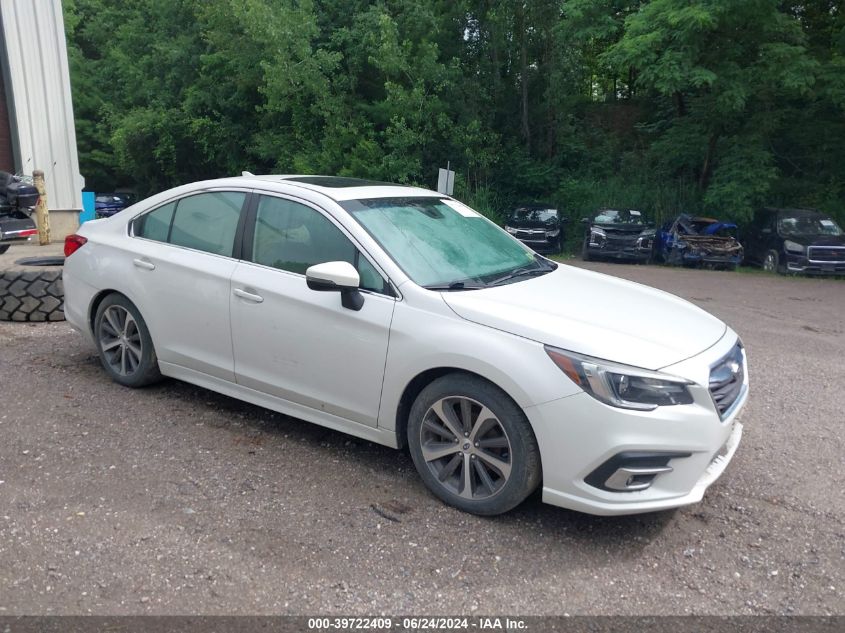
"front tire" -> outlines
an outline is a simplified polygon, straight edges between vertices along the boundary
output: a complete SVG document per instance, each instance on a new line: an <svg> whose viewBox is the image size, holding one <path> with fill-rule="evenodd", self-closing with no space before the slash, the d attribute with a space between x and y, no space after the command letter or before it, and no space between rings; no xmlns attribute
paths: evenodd
<svg viewBox="0 0 845 633"><path fill-rule="evenodd" d="M582 247L582 251L581 256L583 261L591 261L593 258L589 251L589 238L585 238Z"/></svg>
<svg viewBox="0 0 845 633"><path fill-rule="evenodd" d="M149 331L139 311L129 299L117 293L107 296L98 307L94 322L94 337L103 367L113 380L125 386L136 388L151 384L161 379L157 358Z"/></svg>
<svg viewBox="0 0 845 633"><path fill-rule="evenodd" d="M763 269L768 272L783 274L784 272L779 260L780 260L778 253L773 250L769 250L765 255L763 261Z"/></svg>
<svg viewBox="0 0 845 633"><path fill-rule="evenodd" d="M542 476L539 449L529 423L522 410L501 390L480 378L460 373L453 373L439 378L423 389L412 406L407 429L410 452L418 473L429 490L443 501L469 513L480 515L497 515L511 510L536 489Z"/></svg>

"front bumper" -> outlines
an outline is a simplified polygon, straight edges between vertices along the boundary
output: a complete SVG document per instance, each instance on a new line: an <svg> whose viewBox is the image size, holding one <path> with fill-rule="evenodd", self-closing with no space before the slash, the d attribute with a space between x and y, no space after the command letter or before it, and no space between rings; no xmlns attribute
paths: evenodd
<svg viewBox="0 0 845 633"><path fill-rule="evenodd" d="M743 257L742 253L734 255L717 255L704 253L686 252L682 255L684 264L693 265L724 266L737 267L742 261Z"/></svg>
<svg viewBox="0 0 845 633"><path fill-rule="evenodd" d="M527 408L526 412L538 439L543 467L543 500L550 504L597 515L620 515L655 511L691 504L701 500L707 488L723 473L740 443L743 428L738 418L748 396L747 370L744 374L742 392L723 420L721 420L707 386L710 366L727 353L736 342L735 337L727 336L713 348L666 371L695 380L696 384L690 387L694 400L693 404L662 407L650 412L627 410L606 405L583 393ZM619 479L599 478L610 483L610 488L597 481L595 473L619 456L643 453L658 453L678 455L665 463L670 469L654 476L645 489L624 491L610 489Z"/></svg>
<svg viewBox="0 0 845 633"><path fill-rule="evenodd" d="M786 270L790 272L817 275L845 275L845 259L837 261L822 261L809 259L805 254L795 254L786 252Z"/></svg>
<svg viewBox="0 0 845 633"><path fill-rule="evenodd" d="M618 239L612 240L605 239L593 241L592 239L588 242L587 250L590 255L595 257L617 259L640 261L645 261L649 259L652 253L653 239L648 237L642 238L639 237L622 240Z"/></svg>

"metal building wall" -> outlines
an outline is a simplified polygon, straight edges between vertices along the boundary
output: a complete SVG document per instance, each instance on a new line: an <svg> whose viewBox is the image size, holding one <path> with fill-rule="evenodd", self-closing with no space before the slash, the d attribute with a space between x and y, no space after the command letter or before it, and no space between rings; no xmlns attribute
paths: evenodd
<svg viewBox="0 0 845 633"><path fill-rule="evenodd" d="M79 169L61 0L0 0L0 20L2 27L0 54L5 65L7 104L9 111L16 167L19 172L30 175L34 169L44 170L50 209L81 209L81 191L83 184Z"/></svg>

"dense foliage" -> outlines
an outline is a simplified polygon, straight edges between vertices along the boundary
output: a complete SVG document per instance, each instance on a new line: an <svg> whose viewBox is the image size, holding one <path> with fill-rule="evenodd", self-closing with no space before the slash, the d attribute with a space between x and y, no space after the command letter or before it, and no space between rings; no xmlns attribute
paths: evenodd
<svg viewBox="0 0 845 633"><path fill-rule="evenodd" d="M775 0L306 0L64 0L81 168L91 187L102 190L129 185L144 194L183 182L242 172L339 174L434 186L437 168L449 162L458 172L458 195L494 216L517 199L551 199L576 218L602 205L641 208L660 218L679 211L702 211L743 221L760 204L820 207L842 218L845 213L845 16L841 0L782 2Z"/></svg>

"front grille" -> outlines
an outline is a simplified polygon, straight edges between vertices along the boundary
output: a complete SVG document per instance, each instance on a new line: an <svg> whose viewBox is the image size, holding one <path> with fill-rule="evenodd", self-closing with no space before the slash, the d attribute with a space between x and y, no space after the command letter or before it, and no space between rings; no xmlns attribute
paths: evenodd
<svg viewBox="0 0 845 633"><path fill-rule="evenodd" d="M722 420L741 393L744 381L744 366L743 349L740 342L724 357L717 362L711 369L709 381L709 390Z"/></svg>
<svg viewBox="0 0 845 633"><path fill-rule="evenodd" d="M535 239L538 237L545 237L545 230L520 230L522 229L516 231L516 237L521 238Z"/></svg>
<svg viewBox="0 0 845 633"><path fill-rule="evenodd" d="M845 263L845 247L820 247L810 246L808 249L808 259L815 262Z"/></svg>

